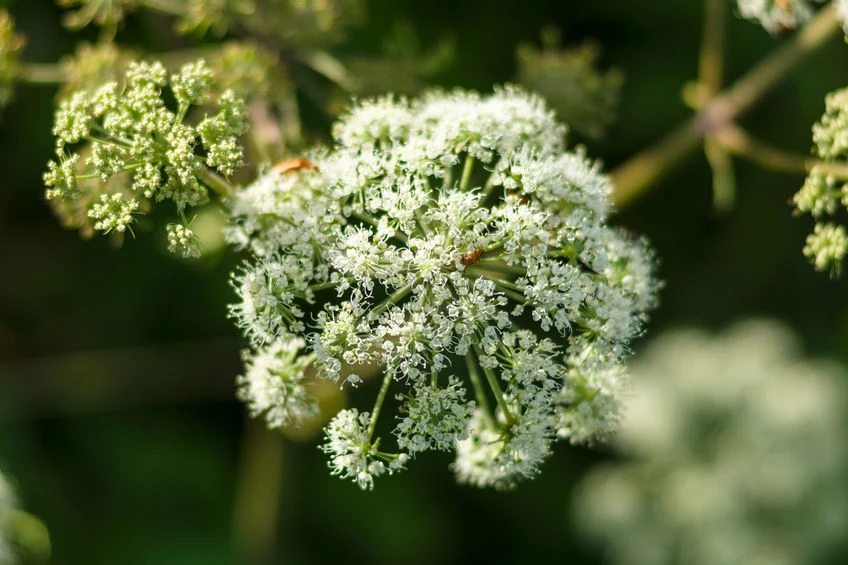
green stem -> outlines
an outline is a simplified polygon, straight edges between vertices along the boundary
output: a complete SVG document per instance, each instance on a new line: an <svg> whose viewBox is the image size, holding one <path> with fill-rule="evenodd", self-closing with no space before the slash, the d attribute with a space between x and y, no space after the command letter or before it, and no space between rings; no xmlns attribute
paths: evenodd
<svg viewBox="0 0 848 565"><path fill-rule="evenodd" d="M149 8L149 9L173 16L185 17L187 13L185 9L181 9L180 3L167 0L142 0L141 4Z"/></svg>
<svg viewBox="0 0 848 565"><path fill-rule="evenodd" d="M491 280L505 296L520 304L527 304L527 299L522 292L513 290L516 287L507 281L497 278L482 274L468 273L468 277L473 280L480 278L485 278Z"/></svg>
<svg viewBox="0 0 848 565"><path fill-rule="evenodd" d="M494 184L495 172L493 169L490 173L483 187L483 191L481 195L480 200L481 206L487 205L492 195L499 186Z"/></svg>
<svg viewBox="0 0 848 565"><path fill-rule="evenodd" d="M824 174L831 175L848 181L848 165L831 162L800 155L769 146L753 138L742 129L736 126L728 126L715 134L716 140L732 153L749 160L767 169L790 173L808 173L815 167Z"/></svg>
<svg viewBox="0 0 848 565"><path fill-rule="evenodd" d="M19 67L17 76L19 81L31 84L59 84L64 83L67 79L62 67L57 64L43 63L24 63Z"/></svg>
<svg viewBox="0 0 848 565"><path fill-rule="evenodd" d="M300 58L305 64L337 85L347 92L355 92L357 89L357 82L355 78L341 61L324 51L315 50L317 51L305 51L300 53Z"/></svg>
<svg viewBox="0 0 848 565"><path fill-rule="evenodd" d="M704 144L705 155L713 173L713 204L715 209L720 212L725 212L731 209L735 200L736 188L735 176L733 166L733 161L725 148L718 141L715 134L706 137Z"/></svg>
<svg viewBox="0 0 848 565"><path fill-rule="evenodd" d="M613 197L616 203L620 206L633 200L669 172L673 167L696 150L705 136L726 126L749 109L783 78L809 55L838 33L840 26L834 4L830 4L818 12L814 20L804 27L790 42L762 61L732 86L722 92L705 105L703 109L655 145L646 149L618 167L611 175L615 186Z"/></svg>
<svg viewBox="0 0 848 565"><path fill-rule="evenodd" d="M516 285L510 281L493 276L489 273L474 267L469 267L465 270L470 274L486 278L498 285L510 290L518 292L523 292L523 289Z"/></svg>
<svg viewBox="0 0 848 565"><path fill-rule="evenodd" d="M526 268L519 265L507 265L500 257L483 257L477 261L480 266L485 266L488 268L511 274L526 275L527 273Z"/></svg>
<svg viewBox="0 0 848 565"><path fill-rule="evenodd" d="M516 421L506 402L503 391L497 379L497 377L491 369L480 365L481 368L494 395L498 405L503 413L508 425L513 425ZM478 364L481 354L479 347L475 345L474 347Z"/></svg>
<svg viewBox="0 0 848 565"><path fill-rule="evenodd" d="M723 77L726 14L727 0L706 0L705 9L703 39L699 63L699 87L697 109L701 109L703 105L710 101L721 88ZM732 205L735 198L735 181L732 160L726 151L715 139L713 134L705 137L704 147L705 155L713 173L713 181L714 207L720 211L728 210Z"/></svg>
<svg viewBox="0 0 848 565"><path fill-rule="evenodd" d="M368 441L370 443L374 433L381 408L386 396L390 384L392 380L392 375L390 372L386 372L370 418L368 430Z"/></svg>
<svg viewBox="0 0 848 565"><path fill-rule="evenodd" d="M201 176L204 183L207 186L224 198L228 198L234 193L234 187L225 179L213 171L204 166L201 170Z"/></svg>
<svg viewBox="0 0 848 565"><path fill-rule="evenodd" d="M477 370L477 364L470 353L465 356L466 364L475 394L476 401L483 411L484 417L489 428L494 430L495 424L490 405L483 388L479 373Z"/></svg>
<svg viewBox="0 0 848 565"><path fill-rule="evenodd" d="M460 190L465 191L469 188L469 186L474 164L474 158L469 154L467 154L464 162L462 174L460 182Z"/></svg>
<svg viewBox="0 0 848 565"><path fill-rule="evenodd" d="M699 61L699 81L705 101L709 100L718 92L721 87L723 75L724 61L725 29L727 0L706 0L704 21L703 36Z"/></svg>
<svg viewBox="0 0 848 565"><path fill-rule="evenodd" d="M414 213L416 223L423 236L428 237L432 234L432 229L431 231L429 224L425 220L419 209L416 209Z"/></svg>
<svg viewBox="0 0 848 565"><path fill-rule="evenodd" d="M335 282L331 281L311 285L307 288L312 291L317 291L329 289L334 288L338 286L341 280ZM353 282L353 278L347 278L348 282Z"/></svg>
<svg viewBox="0 0 848 565"><path fill-rule="evenodd" d="M284 461L285 443L283 435L267 428L262 421L249 419L245 425L236 483L233 516L233 535L234 545L240 555L242 563L262 563L273 562L275 548L278 538L276 534L280 520L280 497L284 482Z"/></svg>
<svg viewBox="0 0 848 565"><path fill-rule="evenodd" d="M379 221L375 218L369 214L363 211L364 212L353 212L352 216L355 218L368 224L375 228L379 229ZM408 243L408 238L404 234L399 232L398 233L397 229L392 237L398 240L404 244Z"/></svg>
<svg viewBox="0 0 848 565"><path fill-rule="evenodd" d="M282 134L283 144L287 150L291 151L292 149L299 148L304 144L299 104L294 89L287 84L279 95L278 102L278 106L280 119L280 125L279 130Z"/></svg>
<svg viewBox="0 0 848 565"><path fill-rule="evenodd" d="M371 312L371 316L375 319L384 312L392 305L397 303L411 291L414 283L408 283L380 302Z"/></svg>

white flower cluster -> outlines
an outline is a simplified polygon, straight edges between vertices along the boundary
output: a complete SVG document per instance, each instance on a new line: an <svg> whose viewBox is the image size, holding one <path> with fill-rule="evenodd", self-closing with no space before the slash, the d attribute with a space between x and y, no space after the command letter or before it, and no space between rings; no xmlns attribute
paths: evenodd
<svg viewBox="0 0 848 565"><path fill-rule="evenodd" d="M395 454L378 451L378 442L371 442L373 432L371 415L367 412L359 413L357 409L346 409L339 412L328 425L326 431L326 443L321 447L330 457L329 464L332 474L352 479L364 490L373 489L373 478L386 474L391 474L403 468L410 456L402 453Z"/></svg>
<svg viewBox="0 0 848 565"><path fill-rule="evenodd" d="M318 415L317 401L308 393L305 381L305 370L311 362L310 356L298 356L305 343L297 338L286 341L279 340L253 354L246 354L246 370L244 375L237 378L239 397L247 403L252 415L264 414L270 428L276 428L292 425L298 425Z"/></svg>
<svg viewBox="0 0 848 565"><path fill-rule="evenodd" d="M737 325L716 338L692 329L665 335L651 345L632 366L635 393L628 403L617 443L629 460L595 468L578 487L575 502L575 522L608 551L611 563L634 565L745 563L792 565L838 562L840 545L848 533L848 458L845 373L832 366L804 360L797 355L797 342L784 327L773 322L751 321Z"/></svg>
<svg viewBox="0 0 848 565"><path fill-rule="evenodd" d="M835 171L817 165L812 168L803 186L793 198L797 213L810 213L817 221L814 232L808 237L804 251L817 270L830 270L834 275L839 273L842 261L848 249L848 236L844 227L831 222L821 224L820 219L825 216L833 216L842 208L848 207L848 177ZM848 163L848 87L829 93L825 99L826 110L820 121L813 125L814 153L827 164L843 165Z"/></svg>
<svg viewBox="0 0 848 565"><path fill-rule="evenodd" d="M815 11L815 4L821 4L829 0L737 0L739 15L744 18L758 22L768 31L773 34L795 28L809 21Z"/></svg>
<svg viewBox="0 0 848 565"><path fill-rule="evenodd" d="M848 0L833 0L836 7L837 16L839 20L842 24L843 30L846 35L846 40L848 40Z"/></svg>
<svg viewBox="0 0 848 565"><path fill-rule="evenodd" d="M240 300L230 310L256 350L302 338L318 374L342 385L356 385L377 366L385 375L374 410L367 413L344 411L329 424L326 447L334 472L370 488L371 477L398 469L407 458L427 449L456 449L455 470L460 481L481 486L507 487L535 473L557 437L583 443L604 436L616 425L625 380L621 366L655 301L654 257L644 242L608 226L610 181L582 153L563 150L564 130L541 99L509 86L485 98L470 92L430 93L415 101L387 97L356 104L334 128L335 147L265 172L233 197L229 240L255 256L232 278ZM389 388L400 388L401 413L394 432L400 452L377 451L376 422Z"/></svg>

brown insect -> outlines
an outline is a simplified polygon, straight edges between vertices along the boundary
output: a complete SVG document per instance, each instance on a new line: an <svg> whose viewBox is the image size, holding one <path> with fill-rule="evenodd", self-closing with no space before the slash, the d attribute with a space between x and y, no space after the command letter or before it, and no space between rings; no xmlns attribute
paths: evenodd
<svg viewBox="0 0 848 565"><path fill-rule="evenodd" d="M462 265L467 266L471 265L477 262L480 258L483 253L483 248L477 248L474 250L463 254L460 262Z"/></svg>
<svg viewBox="0 0 848 565"><path fill-rule="evenodd" d="M295 158L290 160L280 161L272 167L274 171L281 175L306 169L317 169L316 165L310 161L304 158Z"/></svg>

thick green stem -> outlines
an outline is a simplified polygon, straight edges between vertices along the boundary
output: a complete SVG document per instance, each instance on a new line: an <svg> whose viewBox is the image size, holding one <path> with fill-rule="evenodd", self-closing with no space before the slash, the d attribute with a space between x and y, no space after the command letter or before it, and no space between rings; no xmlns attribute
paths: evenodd
<svg viewBox="0 0 848 565"><path fill-rule="evenodd" d="M813 21L806 26L786 45L765 59L731 87L719 94L694 116L655 145L646 149L618 167L612 174L615 188L613 198L619 206L632 201L666 174L678 163L697 149L705 136L725 127L745 112L809 55L838 33L840 27L834 3L821 10Z"/></svg>

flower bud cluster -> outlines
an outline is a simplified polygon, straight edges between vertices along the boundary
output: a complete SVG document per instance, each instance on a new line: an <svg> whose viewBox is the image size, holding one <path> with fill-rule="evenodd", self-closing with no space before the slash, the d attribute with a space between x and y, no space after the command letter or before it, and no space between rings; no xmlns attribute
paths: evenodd
<svg viewBox="0 0 848 565"><path fill-rule="evenodd" d="M201 60L187 65L170 77L161 63L132 63L127 67L125 84L111 82L94 91L78 90L62 101L55 115L56 160L50 161L44 177L47 199L57 202L59 211L82 208L93 229L104 232L130 230L134 213L149 207L151 201L172 200L182 218L184 208L205 203L208 197L205 175L213 171L225 176L231 175L242 163L242 149L237 139L246 129L246 110L242 101L228 90L217 99L218 113L205 115L195 126L187 123L186 117L192 106L207 105L214 75ZM183 225L181 232L168 229L170 247L192 256L190 230ZM83 227L90 224L69 217L68 223ZM173 110L166 102L169 95L177 102ZM164 89L170 86L170 95Z"/></svg>
<svg viewBox="0 0 848 565"><path fill-rule="evenodd" d="M831 93L825 98L826 110L820 121L813 125L814 152L824 163L812 168L802 187L792 199L798 213L809 213L817 220L814 232L808 238L803 251L818 270L830 270L832 274L838 274L844 257L848 249L848 236L844 227L831 222L821 222L821 218L834 215L840 210L848 207L848 174L839 168L848 164L848 87ZM835 164L834 168L827 167Z"/></svg>
<svg viewBox="0 0 848 565"><path fill-rule="evenodd" d="M597 467L578 485L575 498L575 523L607 550L610 563L634 565L753 563L797 565L840 561L848 528L848 459L845 372L837 367L803 359L797 354L798 342L786 328L773 322L751 321L736 325L716 337L697 330L678 331L658 338L632 365L634 388L617 441L627 460Z"/></svg>
<svg viewBox="0 0 848 565"><path fill-rule="evenodd" d="M230 310L259 356L267 348L302 339L306 350L279 373L292 374L304 355L318 375L343 385L356 386L378 367L383 374L379 395L372 411L344 410L328 425L326 450L333 472L370 489L374 477L400 469L410 457L429 449L456 451L455 471L460 482L502 488L535 474L557 438L580 443L602 438L616 426L626 382L622 366L655 301L654 257L643 241L608 226L610 181L582 153L564 150L564 130L541 99L510 86L485 97L469 92L431 92L414 101L386 97L357 103L334 127L334 149L316 151L294 167L264 171L254 183L234 194L228 240L254 255L232 279L240 300ZM401 400L394 429L397 451L382 446L377 424L385 399Z"/></svg>

